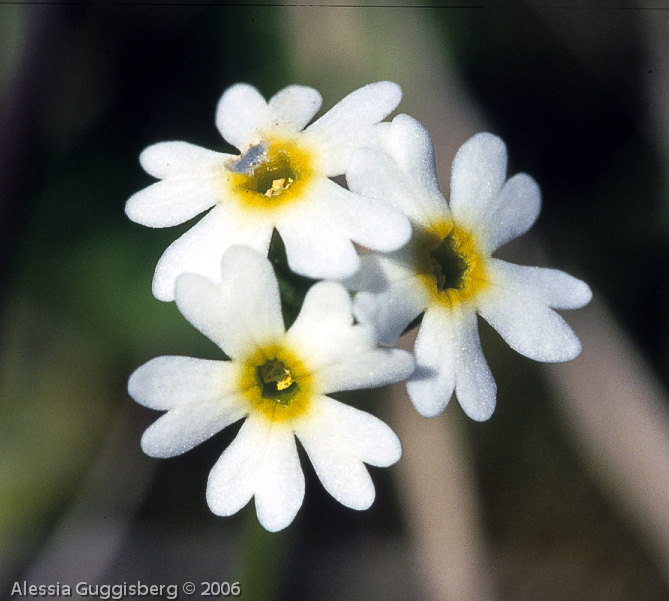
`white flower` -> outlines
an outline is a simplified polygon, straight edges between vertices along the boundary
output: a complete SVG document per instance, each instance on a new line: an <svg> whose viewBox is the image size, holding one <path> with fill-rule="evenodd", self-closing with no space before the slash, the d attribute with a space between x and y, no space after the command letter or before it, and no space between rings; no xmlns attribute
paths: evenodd
<svg viewBox="0 0 669 601"><path fill-rule="evenodd" d="M496 386L480 345L476 313L490 323L514 350L537 361L554 362L570 360L580 354L580 342L566 323L553 309L575 309L588 303L592 294L587 284L556 269L514 265L490 256L501 246L529 230L540 212L540 192L535 180L523 173L506 180L507 148L499 137L485 133L472 137L458 151L452 167L450 208L444 199L437 180L433 146L427 132L414 119L401 114L390 123L379 124L375 130L387 155L370 150L361 152L347 176L348 186L358 193L382 197L409 215L415 229L412 241L400 251L385 255L371 254L363 257L363 267L350 284L360 290L355 299L356 318L376 325L381 343L393 344L410 322L424 312L415 345L417 370L407 383L408 392L417 410L426 417L441 413L454 392L465 412L475 420L487 420L495 408Z"/></svg>
<svg viewBox="0 0 669 601"><path fill-rule="evenodd" d="M325 488L338 502L355 509L365 509L371 505L376 491L364 463L385 467L397 462L401 453L400 441L387 425L371 415L337 401L325 395L332 392L380 386L406 378L414 369L413 357L404 351L377 348L373 328L353 323L351 300L343 285L333 282L316 283L307 293L299 316L288 331L284 329L278 286L269 261L250 248L237 246L228 250L222 260L222 284L213 283L195 273L180 276L176 285L176 304L184 316L232 359L224 362L174 356L157 357L134 371L128 383L129 394L139 403L154 409L167 410L142 436L142 447L149 456L169 457L184 453L239 419L247 417L238 434L210 472L206 498L212 511L220 515L233 515L254 496L259 522L273 532L289 525L304 500L304 478L298 457L295 436L299 438Z"/></svg>
<svg viewBox="0 0 669 601"><path fill-rule="evenodd" d="M169 247L158 262L153 281L153 292L157 299L173 301L175 279L183 272L197 273L216 281L219 277L220 260L226 249L233 245L247 245L266 255L273 230L277 229L285 245L289 266L295 272L314 278L344 278L359 268L359 258L351 241L379 251L395 250L407 242L411 232L410 224L403 214L385 203L353 194L328 178L345 173L352 153L368 141L373 127L396 107L401 97L400 87L388 81L365 86L350 94L310 126L304 129L321 106L321 95L312 88L294 85L284 88L267 102L254 87L244 84L233 85L219 100L215 123L225 140L239 149L241 155L219 153L184 142L166 142L147 147L140 156L141 165L151 175L162 180L135 194L127 201L126 214L134 221L150 227L166 227L180 224L211 208L204 218Z"/></svg>

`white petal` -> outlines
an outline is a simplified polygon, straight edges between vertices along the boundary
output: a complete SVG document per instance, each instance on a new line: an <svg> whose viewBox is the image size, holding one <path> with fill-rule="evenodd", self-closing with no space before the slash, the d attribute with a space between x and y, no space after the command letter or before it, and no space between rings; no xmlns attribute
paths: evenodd
<svg viewBox="0 0 669 601"><path fill-rule="evenodd" d="M416 369L412 354L398 349L376 349L362 353L350 354L338 361L318 369L318 380L323 393L379 387L406 379Z"/></svg>
<svg viewBox="0 0 669 601"><path fill-rule="evenodd" d="M448 217L450 213L446 202L441 194L434 195L421 188L421 182L415 180L418 174L401 171L391 156L371 148L363 148L354 152L350 161L346 176L347 183L350 190L362 196L381 200L391 205L419 224L427 224L436 216ZM378 127L390 124L383 123Z"/></svg>
<svg viewBox="0 0 669 601"><path fill-rule="evenodd" d="M293 421L296 433L302 442L312 448L325 447L334 452L336 456L348 456L362 462L379 467L387 467L397 462L401 455L401 443L389 426L373 415L326 396L321 396L314 400L314 410Z"/></svg>
<svg viewBox="0 0 669 601"><path fill-rule="evenodd" d="M305 140L321 148L323 164L321 166L327 175L337 175L345 172L350 155L355 149L367 145L371 132L371 126L380 121L395 109L401 99L401 88L392 82L377 82L363 87L351 93L305 130Z"/></svg>
<svg viewBox="0 0 669 601"><path fill-rule="evenodd" d="M220 192L211 177L181 177L164 180L153 184L134 194L126 203L125 212L132 221L148 227L169 227L183 223L214 205L220 198Z"/></svg>
<svg viewBox="0 0 669 601"><path fill-rule="evenodd" d="M496 402L496 385L481 347L476 316L473 312L463 312L458 322L458 329L456 350L454 358L455 376L455 391L458 401L466 414L471 418L477 421L484 421L490 418L495 408Z"/></svg>
<svg viewBox="0 0 669 601"><path fill-rule="evenodd" d="M385 255L381 255L377 253L368 253L360 256L360 268L353 275L339 280L349 291L356 292L362 290L373 292L379 292L387 288L391 281L384 271L383 266L381 263ZM396 253L388 253L393 256Z"/></svg>
<svg viewBox="0 0 669 601"><path fill-rule="evenodd" d="M406 244L411 236L412 229L408 218L400 211L392 207L388 202L358 195L347 190L329 180L325 179L316 183L312 194L320 195L327 209L327 215L338 230L354 241L372 250L385 251L393 251Z"/></svg>
<svg viewBox="0 0 669 601"><path fill-rule="evenodd" d="M176 302L179 309L189 322L222 348L227 355L235 359L246 357L262 344L283 337L284 328L277 281L270 263L267 259L248 247L234 246L226 252L222 261L222 284L215 284L198 275L186 273L177 280L176 291Z"/></svg>
<svg viewBox="0 0 669 601"><path fill-rule="evenodd" d="M472 228L485 221L497 205L498 196L506 177L507 159L506 146L500 138L488 133L481 133L472 137L459 149L453 162L451 180L451 194L450 207L456 220L462 225Z"/></svg>
<svg viewBox="0 0 669 601"><path fill-rule="evenodd" d="M271 432L265 449L262 463L257 472L255 479L255 501L258 518L261 524L269 531L278 531L289 525L293 520L303 501L305 489L304 477L297 452L297 447L292 429L275 423L271 428Z"/></svg>
<svg viewBox="0 0 669 601"><path fill-rule="evenodd" d="M186 142L175 141L158 143L148 147L140 154L140 162L145 171L156 178L163 179L180 175L205 173L219 167L224 168L224 163L234 155L215 152Z"/></svg>
<svg viewBox="0 0 669 601"><path fill-rule="evenodd" d="M582 307L589 303L592 298L592 292L586 283L562 271L555 269L531 266L521 266L496 259L492 259L492 265L501 286L508 281L506 285L519 290L524 289L530 290L532 295L541 299L543 303L553 308L560 309L574 309Z"/></svg>
<svg viewBox="0 0 669 601"><path fill-rule="evenodd" d="M417 410L427 418L442 413L454 391L462 408L470 418L480 421L488 419L495 408L496 387L483 353L481 349L475 313L467 308L451 310L433 308L426 311L415 345L417 370L407 383L408 393Z"/></svg>
<svg viewBox="0 0 669 601"><path fill-rule="evenodd" d="M290 214L290 218L279 217L276 226L284 243L289 267L296 273L315 279L339 279L353 274L359 267L359 259L354 246L348 237L324 217L323 204L315 198L304 204L302 212Z"/></svg>
<svg viewBox="0 0 669 601"><path fill-rule="evenodd" d="M361 290L377 293L385 290L391 285L397 284L402 280L415 277L414 253L409 244L396 251L382 254L376 253L367 253L360 257L361 266L360 270L348 278L341 280L349 289L356 291Z"/></svg>
<svg viewBox="0 0 669 601"><path fill-rule="evenodd" d="M414 277L408 277L388 283L386 287L378 292L361 291L356 294L354 300L354 315L361 323L370 324L375 328L379 340L382 344L393 345L411 322L427 307L429 300L425 288L418 283Z"/></svg>
<svg viewBox="0 0 669 601"><path fill-rule="evenodd" d="M363 462L378 466L389 466L396 462L401 454L401 446L397 437L388 426L373 416L327 397L320 397L313 402L318 404L307 416L294 422L295 432L306 450L319 478L328 492L341 503L354 509L367 509L373 501L375 494L373 483Z"/></svg>
<svg viewBox="0 0 669 601"><path fill-rule="evenodd" d="M237 379L237 367L229 361L215 361L179 356L162 356L149 361L134 371L128 382L128 392L135 401L149 408L161 410L173 409L178 406L204 402L219 398L235 390Z"/></svg>
<svg viewBox="0 0 669 601"><path fill-rule="evenodd" d="M493 252L511 240L528 231L537 219L541 208L541 195L539 187L533 178L525 174L517 174L508 180L503 187L499 196L497 209L491 214L486 223L482 225L484 232L482 236L489 251Z"/></svg>
<svg viewBox="0 0 669 601"><path fill-rule="evenodd" d="M373 327L381 344L388 345L395 344L409 324L420 314L421 310L413 298L407 298L397 286L385 292L374 294L362 291L356 294L354 302L354 315L359 322Z"/></svg>
<svg viewBox="0 0 669 601"><path fill-rule="evenodd" d="M234 514L247 504L255 492L255 482L257 473L261 469L271 432L268 423L259 419L247 419L241 428L237 436L221 456L212 469L209 475L206 494L207 502L212 512L218 515L227 516Z"/></svg>
<svg viewBox="0 0 669 601"><path fill-rule="evenodd" d="M292 85L283 89L272 97L268 103L274 114L284 122L292 125L296 131L300 131L308 124L318 111L322 103L322 97L318 91L309 87L297 85Z"/></svg>
<svg viewBox="0 0 669 601"><path fill-rule="evenodd" d="M220 100L216 112L216 125L224 139L244 153L262 128L271 123L273 112L263 97L256 88L247 84L236 84L226 90Z"/></svg>
<svg viewBox="0 0 669 601"><path fill-rule="evenodd" d="M438 181L434 148L432 141L426 129L415 119L405 114L400 114L393 119L391 123L382 123L377 126L377 131L382 141L383 147L397 164L401 172L409 176L416 189L422 191L422 195L430 199L436 200L442 205L446 205Z"/></svg>
<svg viewBox="0 0 669 601"><path fill-rule="evenodd" d="M548 362L566 361L575 358L580 352L580 342L566 322L556 313L546 305L544 299L529 288L525 288L520 285L509 287L510 280L506 280L506 288L496 286L480 298L478 309L482 317L491 324L514 350L534 360Z"/></svg>
<svg viewBox="0 0 669 601"><path fill-rule="evenodd" d="M297 318L286 335L287 342L299 351L301 355L308 359L309 364L315 372L323 366L339 362L348 356L365 352L376 347L376 338L372 329L359 325L353 325L353 319L350 295L341 285L335 282L319 282L309 289Z"/></svg>
<svg viewBox="0 0 669 601"><path fill-rule="evenodd" d="M426 417L432 417L441 413L447 405L453 393L455 384L455 356L457 352L458 337L458 325L452 312L431 308L426 311L418 333L414 349L417 367L415 372L407 382L407 389L410 399L419 413Z"/></svg>
<svg viewBox="0 0 669 601"><path fill-rule="evenodd" d="M272 232L272 225L255 222L251 219L240 219L224 206L217 205L204 218L168 247L158 262L153 281L153 293L157 299L165 301L174 301L174 288L177 277L184 272L196 273L215 281L220 281L220 261L226 250L233 245L245 245L253 248L262 254L267 254Z"/></svg>
<svg viewBox="0 0 669 601"><path fill-rule="evenodd" d="M304 492L304 480L297 453L293 434L289 429L271 423L258 416L251 415L243 425L238 435L215 465L210 474L207 489L207 501L212 512L218 515L232 515L244 506L255 493L259 521L267 530L275 531L285 527L292 521L303 500Z"/></svg>
<svg viewBox="0 0 669 601"><path fill-rule="evenodd" d="M201 403L195 403L179 406L169 411L150 426L145 432L141 440L142 449L148 456L164 458L176 456L185 452L211 437L229 425L242 418L248 411L247 407L240 398L233 396L228 396L224 398L219 393L219 398Z"/></svg>
<svg viewBox="0 0 669 601"><path fill-rule="evenodd" d="M354 151L346 173L346 180L348 188L353 192L369 198L383 199L394 206L399 208L405 204L412 204L405 199L405 178L389 155L375 148L364 147Z"/></svg>

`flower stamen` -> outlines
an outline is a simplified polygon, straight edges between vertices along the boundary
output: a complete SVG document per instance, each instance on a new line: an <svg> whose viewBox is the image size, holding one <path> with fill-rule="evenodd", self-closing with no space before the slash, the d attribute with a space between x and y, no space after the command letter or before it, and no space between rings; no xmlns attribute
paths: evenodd
<svg viewBox="0 0 669 601"><path fill-rule="evenodd" d="M299 386L293 378L291 373L282 362L276 359L271 359L258 368L258 375L262 389L262 398L274 401L279 404L285 405L289 405L292 399L299 390Z"/></svg>

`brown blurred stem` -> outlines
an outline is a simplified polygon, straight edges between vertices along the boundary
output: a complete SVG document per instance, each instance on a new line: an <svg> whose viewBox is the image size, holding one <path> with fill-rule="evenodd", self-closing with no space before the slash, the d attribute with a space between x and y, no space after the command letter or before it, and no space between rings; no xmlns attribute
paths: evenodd
<svg viewBox="0 0 669 601"><path fill-rule="evenodd" d="M623 511L652 548L658 569L669 584L669 398L643 358L601 301L595 300L585 309L569 314L569 320L582 342L583 350L580 357L566 364L548 365L544 369L558 392L559 405L589 468L600 485Z"/></svg>
<svg viewBox="0 0 669 601"><path fill-rule="evenodd" d="M418 569L427 599L445 601L478 601L494 599L494 576L491 570L483 540L477 491L468 448L458 417L450 406L443 416L427 420L416 412L408 397L405 384L397 384L390 389L391 423L403 443L403 457L396 468L397 484L410 532ZM415 337L415 333L402 337L399 346L411 350Z"/></svg>

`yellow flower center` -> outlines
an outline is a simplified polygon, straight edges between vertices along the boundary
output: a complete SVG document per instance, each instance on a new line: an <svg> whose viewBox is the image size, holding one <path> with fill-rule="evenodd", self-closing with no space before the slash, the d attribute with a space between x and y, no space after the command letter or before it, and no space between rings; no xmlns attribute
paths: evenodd
<svg viewBox="0 0 669 601"><path fill-rule="evenodd" d="M471 300L489 284L484 253L479 250L477 240L473 234L450 221L434 223L429 229L419 230L412 245L412 249L417 272L422 283L429 292L433 303L451 308Z"/></svg>
<svg viewBox="0 0 669 601"><path fill-rule="evenodd" d="M298 359L296 355L286 348L276 345L268 345L262 347L244 362L242 366L240 388L253 409L273 421L285 421L303 414L310 408L313 389L312 378L303 362Z"/></svg>
<svg viewBox="0 0 669 601"><path fill-rule="evenodd" d="M271 359L258 368L258 373L262 386L262 398L272 399L281 404L289 404L292 397L299 389L297 382L293 380L291 373L282 362L276 359Z"/></svg>
<svg viewBox="0 0 669 601"><path fill-rule="evenodd" d="M267 141L263 141L253 146L242 156L228 162L225 173L227 184L233 195L245 209L271 211L302 198L305 191L313 179L312 158L309 152L301 148L292 141L274 139Z"/></svg>

